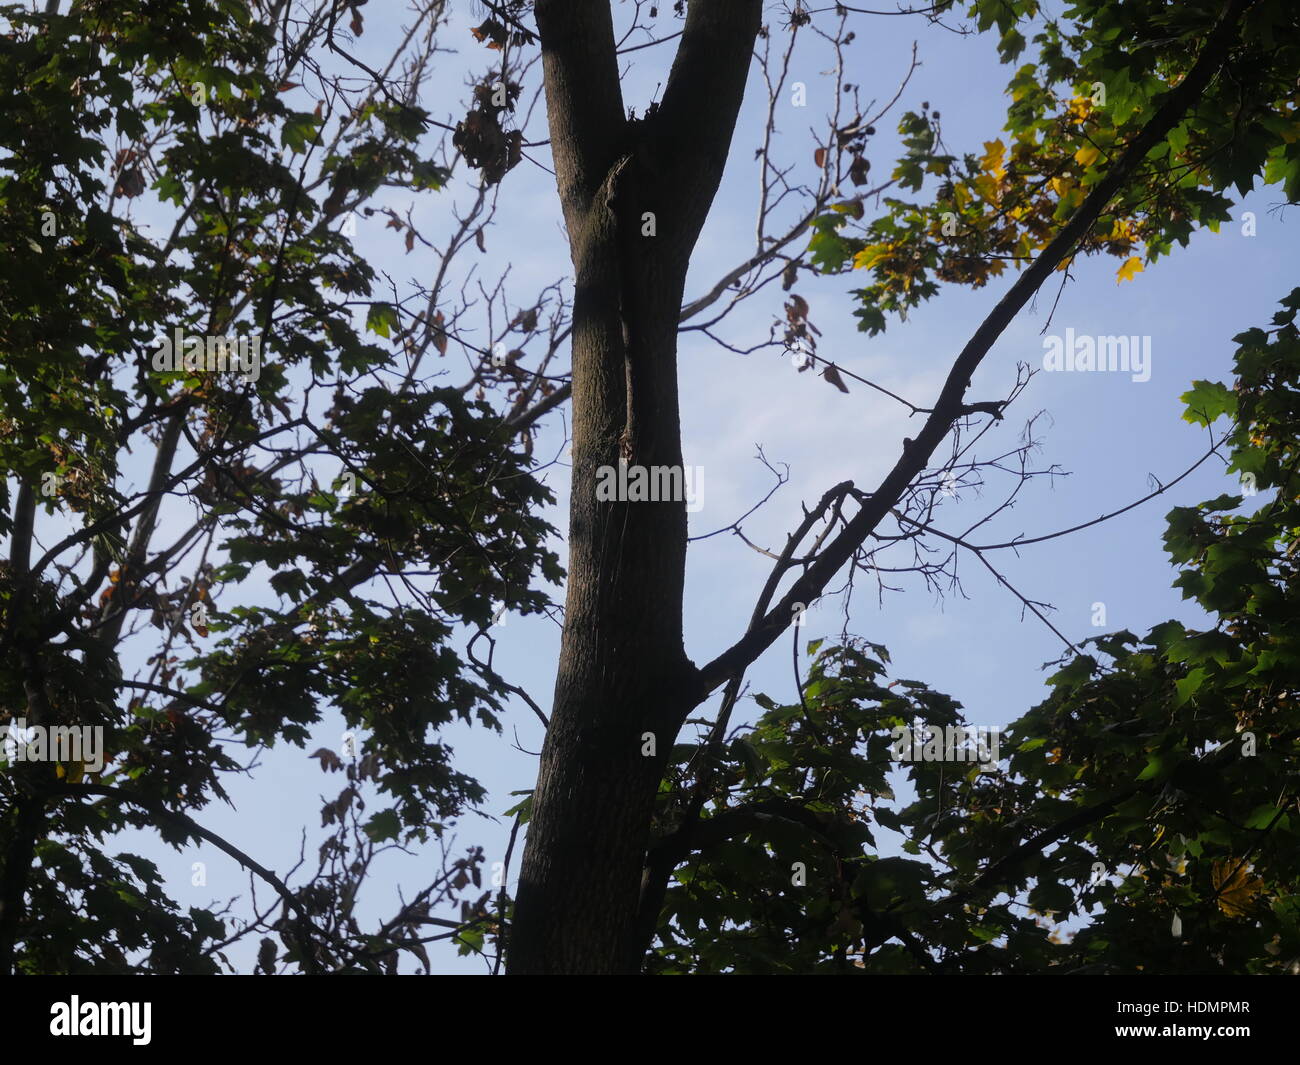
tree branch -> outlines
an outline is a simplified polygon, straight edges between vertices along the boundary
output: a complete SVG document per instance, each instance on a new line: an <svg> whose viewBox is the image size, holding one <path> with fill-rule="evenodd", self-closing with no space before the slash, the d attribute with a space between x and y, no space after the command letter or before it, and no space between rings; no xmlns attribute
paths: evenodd
<svg viewBox="0 0 1300 1065"><path fill-rule="evenodd" d="M963 396L972 376L999 336L1055 269L1066 259L1146 156L1183 119L1223 63L1231 47L1240 15L1258 0L1230 0L1195 63L1178 86L1168 92L1159 108L1058 234L1013 285L972 336L955 361L939 397L917 438L903 450L893 469L845 528L792 586L780 602L732 646L700 670L697 697L702 702L714 688L757 659L790 624L793 603L812 603L904 494L961 414Z"/></svg>
<svg viewBox="0 0 1300 1065"><path fill-rule="evenodd" d="M560 196L569 233L577 235L585 230L585 213L613 161L625 122L609 0L538 0L534 11L540 34L552 148Z"/></svg>
<svg viewBox="0 0 1300 1065"><path fill-rule="evenodd" d="M160 802L116 787L99 784L65 784L47 793L53 796L60 794L75 796L97 795L131 803L143 809L158 821L165 821L183 829L189 834L203 839L230 856L273 888L287 907L297 915L301 934L304 927L320 934L320 929L315 929L301 903L280 878L235 846L182 813L170 809ZM318 967L309 942L303 942L303 962L307 972L315 972Z"/></svg>

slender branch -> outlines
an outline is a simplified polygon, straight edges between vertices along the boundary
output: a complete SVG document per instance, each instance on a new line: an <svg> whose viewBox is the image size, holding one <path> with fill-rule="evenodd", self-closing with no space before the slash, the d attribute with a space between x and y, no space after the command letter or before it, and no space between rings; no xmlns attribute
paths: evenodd
<svg viewBox="0 0 1300 1065"><path fill-rule="evenodd" d="M1184 118L1223 63L1233 43L1238 19L1256 0L1230 0L1195 63L1177 87L1169 91L1160 107L1057 235L1012 286L957 356L939 397L917 438L904 448L893 469L845 528L792 586L780 602L734 644L700 670L697 699L702 702L714 688L758 658L790 624L792 604L813 602L905 493L961 414L962 399L974 373L1000 335L1056 268L1071 253L1148 154Z"/></svg>
<svg viewBox="0 0 1300 1065"><path fill-rule="evenodd" d="M1120 508L1083 523L1051 533L1029 538L1019 538L1009 542L983 545L969 545L974 551L985 551L1019 547L1039 543L1061 537L1086 529L1117 517L1168 491L1187 477L1218 452L1221 441L1213 443L1205 454L1184 471L1172 480L1140 498Z"/></svg>
<svg viewBox="0 0 1300 1065"><path fill-rule="evenodd" d="M109 785L81 783L61 785L47 794L54 795L64 794L74 796L98 795L133 804L147 811L155 820L168 822L210 843L271 886L289 909L298 915L300 928L308 928L320 936L320 931L311 924L308 913L294 894L278 876L235 846L183 813L170 809L158 801ZM303 942L303 963L309 972L315 972L318 967L309 942Z"/></svg>

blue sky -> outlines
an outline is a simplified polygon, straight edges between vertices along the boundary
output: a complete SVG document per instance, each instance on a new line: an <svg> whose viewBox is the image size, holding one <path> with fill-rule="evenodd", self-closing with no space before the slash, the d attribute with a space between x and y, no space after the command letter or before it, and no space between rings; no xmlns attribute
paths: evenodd
<svg viewBox="0 0 1300 1065"><path fill-rule="evenodd" d="M1038 412L1039 466L1059 465L1069 476L1037 480L977 540L985 542L1050 533L1123 506L1180 473L1206 450L1205 433L1182 422L1180 396L1195 378L1228 379L1235 333L1265 321L1296 279L1295 223L1272 211L1282 194L1268 188L1251 194L1233 215L1254 211L1258 233L1245 237L1237 223L1195 236L1190 245L1121 286L1113 257L1080 262L1059 300L1050 333L1150 335L1153 371L1145 383L1117 373L1041 373L988 437L982 455L1015 447L1026 420ZM742 357L688 332L679 353L685 459L704 470L704 506L690 517L693 536L730 524L768 491L772 475L754 458L757 447L790 469L790 481L744 527L755 544L780 545L807 505L844 478L869 491L893 464L904 437L916 431L902 407L850 380L847 396L770 350ZM916 577L896 574L882 601L860 574L848 629L890 649L895 676L922 680L962 701L972 724L1005 725L1044 696L1042 664L1061 655L1063 644L969 556L959 561L964 593L937 598ZM1199 620L1177 593L1160 541L1166 511L1232 490L1235 482L1213 459L1172 491L1109 523L997 558L1002 573L1027 596L1054 604L1053 623L1073 641L1123 627L1140 633L1168 617ZM896 117L926 101L942 112L946 141L955 152L977 151L1001 129L1009 70L997 64L993 37L959 36L915 18L856 16L846 75L869 98L889 99L906 70L914 40L921 63L895 112L881 123L871 153L877 175L891 167ZM950 289L874 339L856 331L850 290L862 279L803 277L796 286L820 331L819 354L926 407L934 399L953 358L1013 278L1003 278L981 290ZM289 748L268 753L254 779L231 782L236 809L210 806L198 819L265 864L284 871L306 825L309 855L316 849L320 796L336 794L340 777L323 775L307 753L321 745L338 749L341 724L332 712L304 750ZM507 176L478 267L488 276L511 264L510 287L520 307L569 270L552 176L527 160ZM771 562L728 534L693 544L688 564L685 619L688 654L702 664L739 637ZM697 296L752 251L764 94L754 69L721 191L692 263L687 299ZM445 733L461 765L490 788L483 813L497 817L515 802L509 792L532 786L537 759L512 747L513 727L525 752L541 748L540 725L520 704L501 735L458 725ZM807 84L808 107L778 110L777 152L812 182L812 136L833 96L829 53L809 38L796 53L789 79ZM498 632L497 669L548 707L560 631L550 619L509 617ZM130 845L157 860L183 906L247 892L247 877L210 846L173 852L133 833ZM1001 399L1015 381L1017 362L1041 366L1043 330L1055 286L1014 322L985 359L967 399ZM486 66L485 51L467 33L484 16L478 5L460 0L442 40L459 51L439 56L426 100L435 117L453 120L468 77ZM359 248L397 281L429 279L430 259L402 251L401 238L377 217L359 222ZM385 193L379 202L414 214L425 236L434 241L454 224L448 208L473 194L463 169L445 192L418 198ZM430 868L428 854L381 862L368 891L375 916L395 909L398 889L419 890ZM666 78L672 43L629 55L623 99L641 113ZM773 285L735 313L721 333L739 347L766 338L783 296ZM748 672L751 689L785 701L793 696L788 635ZM456 847L483 845L491 862L503 856L509 823L472 814L460 819ZM1002 487L992 481L983 495L965 491L940 509L936 526L956 533L983 515ZM377 57L395 37L396 3L370 3L358 54ZM843 624L844 599L830 595L809 611L803 639L836 635ZM562 529L568 501L568 468L559 464L545 473L560 502L551 521ZM552 416L535 447L539 457L563 452L562 422ZM435 971L481 972L484 963L435 950ZM538 107L525 139L545 138L545 115ZM191 862L207 862L207 887L191 886ZM773 35L783 35L780 10L768 5ZM1105 604L1106 626L1091 625L1096 602ZM545 147L528 150L536 164L550 165ZM251 960L256 941L233 956ZM538 85L534 67L523 97ZM677 27L665 10L658 26Z"/></svg>

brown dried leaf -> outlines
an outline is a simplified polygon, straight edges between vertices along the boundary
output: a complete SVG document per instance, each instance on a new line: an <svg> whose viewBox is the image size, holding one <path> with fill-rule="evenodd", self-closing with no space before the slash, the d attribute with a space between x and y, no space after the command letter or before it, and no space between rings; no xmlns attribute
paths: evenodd
<svg viewBox="0 0 1300 1065"><path fill-rule="evenodd" d="M115 193L129 198L133 198L142 194L145 188L145 182L143 176L137 167L132 166L121 174L118 180Z"/></svg>
<svg viewBox="0 0 1300 1065"><path fill-rule="evenodd" d="M342 767L342 761L334 751L322 747L308 756L311 758L319 758L322 771L332 771Z"/></svg>
<svg viewBox="0 0 1300 1065"><path fill-rule="evenodd" d="M442 312L438 311L434 317L432 329L432 342L441 355L445 356L447 348L447 339L444 326L443 324L445 320Z"/></svg>
<svg viewBox="0 0 1300 1065"><path fill-rule="evenodd" d="M486 42L490 49L499 50L507 39L507 29L502 23L494 19L487 19L477 27L473 27L470 31L477 41Z"/></svg>
<svg viewBox="0 0 1300 1065"><path fill-rule="evenodd" d="M1213 862L1210 878L1216 891L1219 908L1228 916L1243 917L1250 914L1254 897L1265 889L1262 880L1251 875L1246 861L1237 859Z"/></svg>
<svg viewBox="0 0 1300 1065"><path fill-rule="evenodd" d="M847 394L849 390L834 364L832 363L826 365L821 374L823 378L836 387L842 392Z"/></svg>

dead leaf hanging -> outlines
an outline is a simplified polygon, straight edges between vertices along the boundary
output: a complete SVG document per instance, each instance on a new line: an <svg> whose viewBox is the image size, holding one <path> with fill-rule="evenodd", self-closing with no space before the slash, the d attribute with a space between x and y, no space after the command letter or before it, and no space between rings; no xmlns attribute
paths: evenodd
<svg viewBox="0 0 1300 1065"><path fill-rule="evenodd" d="M837 369L835 365L832 363L826 365L820 374L823 378L836 387L842 392L847 394L849 391L846 384Z"/></svg>

